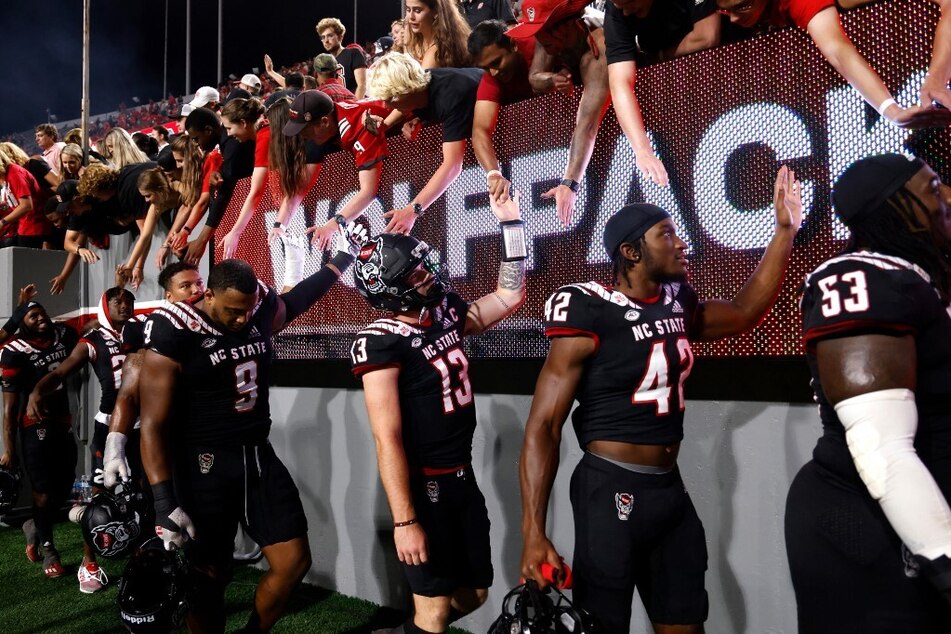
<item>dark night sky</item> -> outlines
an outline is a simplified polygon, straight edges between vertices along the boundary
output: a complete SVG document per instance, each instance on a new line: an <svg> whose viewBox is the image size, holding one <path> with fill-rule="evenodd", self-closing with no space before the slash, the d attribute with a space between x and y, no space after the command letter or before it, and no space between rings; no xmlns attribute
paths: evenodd
<svg viewBox="0 0 951 634"><path fill-rule="evenodd" d="M47 108L62 121L80 116L82 77L82 0L1 0L0 23L3 27L0 48L4 61L0 134L24 130L46 120ZM353 2L358 2L358 36L362 43L387 33L390 22L400 16L400 0L336 0L332 2L291 0L224 0L223 74L240 76L256 66L263 70L262 54L270 53L277 66L307 59L323 50L313 28L320 18L335 15L347 26L346 43L353 42ZM122 100L131 107L133 95L145 102L162 97L165 0L92 0L91 59L91 113L95 115L114 110ZM215 85L217 77L217 0L192 0L192 91L203 84ZM169 0L168 91L180 96L185 90L185 24L186 0Z"/></svg>

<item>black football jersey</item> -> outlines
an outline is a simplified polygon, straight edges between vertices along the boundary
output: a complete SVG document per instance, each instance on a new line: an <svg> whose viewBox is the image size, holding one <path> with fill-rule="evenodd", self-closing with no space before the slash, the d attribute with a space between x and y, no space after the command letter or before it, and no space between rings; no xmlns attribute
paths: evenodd
<svg viewBox="0 0 951 634"><path fill-rule="evenodd" d="M399 367L399 390L403 444L409 465L415 467L448 468L469 463L476 420L474 397L468 378L468 358L463 348L463 336L469 304L451 291L432 312L432 324L426 327L413 325L391 318L378 319L358 333L351 347L352 371L357 376L385 367Z"/></svg>
<svg viewBox="0 0 951 634"><path fill-rule="evenodd" d="M681 283L665 283L655 300L632 300L622 293L594 282L561 286L547 301L545 307L545 332L548 337L569 336L588 336L596 342L596 352L588 361L576 394L579 405L573 415L573 423L580 445L584 447L593 440L608 440L642 444L668 444L680 441L683 437L684 383L691 370L694 358L689 342L691 325L699 301L691 286Z"/></svg>
<svg viewBox="0 0 951 634"><path fill-rule="evenodd" d="M121 332L121 337L124 349L126 354L137 351L145 347L144 338L144 328L150 314L137 314L125 323Z"/></svg>
<svg viewBox="0 0 951 634"><path fill-rule="evenodd" d="M277 293L259 281L259 299L243 329L235 333L216 327L207 315L187 302L175 303L152 311L144 330L145 342L149 349L179 362L181 369L175 396L176 414L171 422L173 432L189 444L231 445L260 443L266 440L270 431L269 392L273 322L277 308Z"/></svg>
<svg viewBox="0 0 951 634"><path fill-rule="evenodd" d="M123 338L114 331L105 327L101 327L88 333L81 338L80 344L88 347L89 359L101 387L101 397L99 411L110 416L114 408L119 387L121 383L121 369L127 355L131 350L129 345L124 343Z"/></svg>
<svg viewBox="0 0 951 634"><path fill-rule="evenodd" d="M18 338L8 341L0 351L0 376L2 376L2 391L20 393L20 415L22 424L32 424L36 422L25 414L25 408L30 394L40 379L60 365L69 355L78 342L78 336L75 330L63 324L52 324L53 335L49 340L41 341ZM71 419L66 389L62 385L44 400L46 415L45 420L69 423Z"/></svg>
<svg viewBox="0 0 951 634"><path fill-rule="evenodd" d="M815 452L816 459L829 467L858 479L845 440L845 432L834 409L824 395L815 355L815 344L824 338L855 336L873 333L914 336L917 356L917 383L915 391L919 419L915 445L923 461L931 467L937 459L951 459L951 317L930 282L929 276L917 266L900 258L871 252L856 252L841 255L826 261L807 276L801 304L806 352L824 431ZM950 478L943 486L951 485Z"/></svg>

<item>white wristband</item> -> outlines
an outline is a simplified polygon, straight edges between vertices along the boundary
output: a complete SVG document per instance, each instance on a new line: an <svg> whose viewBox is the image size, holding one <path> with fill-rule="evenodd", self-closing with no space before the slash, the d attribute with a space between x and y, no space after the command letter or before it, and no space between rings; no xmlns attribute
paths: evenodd
<svg viewBox="0 0 951 634"><path fill-rule="evenodd" d="M896 99L889 97L882 102L878 107L877 110L880 115L884 117L885 116L885 112L889 107L893 105L897 105Z"/></svg>
<svg viewBox="0 0 951 634"><path fill-rule="evenodd" d="M486 172L486 177L487 181L491 179L492 176L496 176L502 177L504 178L503 174L497 169L493 169Z"/></svg>

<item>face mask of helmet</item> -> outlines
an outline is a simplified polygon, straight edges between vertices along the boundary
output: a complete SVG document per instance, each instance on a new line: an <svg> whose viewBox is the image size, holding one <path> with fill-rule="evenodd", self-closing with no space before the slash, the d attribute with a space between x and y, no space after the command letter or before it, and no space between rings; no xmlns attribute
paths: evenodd
<svg viewBox="0 0 951 634"><path fill-rule="evenodd" d="M430 248L426 243L409 236L394 234L383 234L365 244L357 259L354 272L357 289L375 309L393 312L400 312L416 310L437 305L445 295L448 285L442 274L438 252ZM432 276L417 282L414 273L421 267Z"/></svg>
<svg viewBox="0 0 951 634"><path fill-rule="evenodd" d="M165 633L177 629L181 624L187 611L186 593L188 582L188 568L181 550L166 551L161 540L157 537L149 540L131 556L121 578L117 602L120 609L120 617L127 631L137 634Z"/></svg>
<svg viewBox="0 0 951 634"><path fill-rule="evenodd" d="M586 611L574 608L571 603L560 591L550 586L544 590L540 589L534 580L530 580L510 591L503 600L502 612L489 629L489 634L597 634L598 630L595 626L594 621Z"/></svg>

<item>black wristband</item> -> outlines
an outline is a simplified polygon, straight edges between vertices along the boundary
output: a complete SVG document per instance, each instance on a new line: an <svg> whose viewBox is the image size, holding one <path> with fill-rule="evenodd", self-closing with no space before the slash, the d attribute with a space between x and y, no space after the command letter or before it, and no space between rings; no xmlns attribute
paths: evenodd
<svg viewBox="0 0 951 634"><path fill-rule="evenodd" d="M415 202L411 205L413 206L413 210L417 217L422 216L424 210L421 204L417 202Z"/></svg>
<svg viewBox="0 0 951 634"><path fill-rule="evenodd" d="M272 228L276 228L285 229L285 227L281 222L277 221L275 221L272 226Z"/></svg>
<svg viewBox="0 0 951 634"><path fill-rule="evenodd" d="M337 213L334 217L335 222L336 221L338 225L345 228L348 223L347 219L341 214Z"/></svg>
<svg viewBox="0 0 951 634"><path fill-rule="evenodd" d="M191 233L192 229L186 225L182 227L181 231L186 233L189 234Z"/></svg>
<svg viewBox="0 0 951 634"><path fill-rule="evenodd" d="M417 523L417 519L413 518L402 522L394 522L394 527L397 528L409 526Z"/></svg>
<svg viewBox="0 0 951 634"><path fill-rule="evenodd" d="M568 178L564 178L560 181L560 185L569 188L572 192L577 193L580 188L580 183Z"/></svg>
<svg viewBox="0 0 951 634"><path fill-rule="evenodd" d="M155 511L157 518L165 519L179 506L174 491L174 486L171 480L167 480L151 486L151 490L153 498Z"/></svg>

